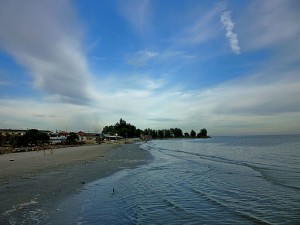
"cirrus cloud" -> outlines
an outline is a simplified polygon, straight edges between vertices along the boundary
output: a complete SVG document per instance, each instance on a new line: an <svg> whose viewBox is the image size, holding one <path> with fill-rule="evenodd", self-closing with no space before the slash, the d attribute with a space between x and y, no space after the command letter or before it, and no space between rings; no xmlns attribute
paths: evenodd
<svg viewBox="0 0 300 225"><path fill-rule="evenodd" d="M69 0L55 1L30 1L1 1L0 6L0 47L13 57L15 61L26 69L33 78L35 87L50 94L58 96L64 101L79 104L83 104L90 99L88 88L89 73L86 60L81 45L81 33L80 26L77 21L75 13Z"/></svg>

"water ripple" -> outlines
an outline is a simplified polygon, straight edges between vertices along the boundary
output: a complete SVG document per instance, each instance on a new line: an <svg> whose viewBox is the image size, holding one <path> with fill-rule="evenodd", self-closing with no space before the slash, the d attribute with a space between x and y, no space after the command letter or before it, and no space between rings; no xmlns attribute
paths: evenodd
<svg viewBox="0 0 300 225"><path fill-rule="evenodd" d="M147 165L131 170L122 171L110 177L100 180L88 185L85 191L64 204L64 207L74 210L73 205L81 205L80 209L77 214L77 224L98 224L100 220L102 224L224 224L300 224L300 195L299 186L300 162L299 151L300 143L295 140L280 141L276 135L276 141L269 145L264 141L257 143L261 139L257 137L245 139L247 143L243 144L244 139L230 138L220 138L216 140L176 140L154 141L144 144L143 148L151 152L154 157L154 161ZM111 186L116 188L115 194L106 194L111 192ZM269 135L267 140L272 140Z"/></svg>

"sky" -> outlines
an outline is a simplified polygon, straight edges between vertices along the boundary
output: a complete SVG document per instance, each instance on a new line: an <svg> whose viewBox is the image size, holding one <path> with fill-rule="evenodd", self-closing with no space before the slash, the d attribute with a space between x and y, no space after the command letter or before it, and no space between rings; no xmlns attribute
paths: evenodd
<svg viewBox="0 0 300 225"><path fill-rule="evenodd" d="M300 1L296 0L208 1L188 0L105 0L101 1L63 0L1 0L0 5L0 128L22 129L35 128L39 129L96 132L101 132L104 126L115 124L121 118L141 129L167 129L177 127L188 133L193 129L197 132L206 127L209 135L295 134L300 132Z"/></svg>

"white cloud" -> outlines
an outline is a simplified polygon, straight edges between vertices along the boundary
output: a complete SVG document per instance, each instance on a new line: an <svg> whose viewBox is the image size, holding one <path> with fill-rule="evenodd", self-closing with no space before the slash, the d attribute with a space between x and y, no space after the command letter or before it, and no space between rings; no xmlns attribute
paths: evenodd
<svg viewBox="0 0 300 225"><path fill-rule="evenodd" d="M34 86L39 89L51 94L60 96L62 100L75 103L83 103L89 101L89 94L88 87L89 73L85 57L80 42L81 34L80 27L76 20L76 16L69 1L65 0L59 1L37 1L29 0L27 1L1 1L0 6L0 47L10 54L15 60L19 64L28 70L30 75L34 77Z"/></svg>
<svg viewBox="0 0 300 225"><path fill-rule="evenodd" d="M253 74L253 75L224 83L212 88L200 90L187 90L177 87L170 87L166 81L163 82L149 76L144 78L140 75L124 81L126 88L120 88L119 90L117 85L111 83L106 86L116 87L116 89L96 93L102 99L98 102L105 101L105 108L99 106L104 114L109 114L109 120L113 123L125 114L128 121L140 128L148 128L150 120L151 127L156 129L174 127L176 126L186 130L195 129L205 127L213 134L245 134L284 133L289 131L296 133L300 131L295 124L295 120L300 117L300 88L300 81L296 70L283 73L277 71L277 76L275 70L267 70L259 74ZM162 82L156 90L155 84ZM277 79L270 79L270 74L274 77ZM127 81L132 84L127 86Z"/></svg>
<svg viewBox="0 0 300 225"><path fill-rule="evenodd" d="M300 80L297 76L298 72L295 70L281 75L277 80L269 80L270 73L274 73L276 71L269 71L259 76L255 75L222 84L217 87L204 91L206 92L193 93L194 98L198 99L191 111L189 115L193 117L205 118L204 122L216 132L225 134L230 131L233 134L263 134L267 133L272 134L277 133L277 134L289 132L296 133L300 133L299 126L294 122L299 120L300 116L300 100L298 97L300 94Z"/></svg>
<svg viewBox="0 0 300 225"><path fill-rule="evenodd" d="M81 127L87 127L94 121L89 119L92 115L90 110L88 110L87 106L70 104L54 102L49 101L49 99L35 100L26 98L24 99L14 99L0 99L1 108L0 111L0 119L1 117L0 127L13 128L20 128L24 129L28 128L49 129L56 130L54 129L59 129L63 130L67 127L70 129L77 129Z"/></svg>
<svg viewBox="0 0 300 225"><path fill-rule="evenodd" d="M233 84L230 86L221 88L218 92L222 94L222 98L220 95L219 98L220 102L216 105L214 109L215 113L229 114L246 115L269 115L281 113L291 113L300 112L300 100L294 97L300 95L299 85L300 87L300 81L296 80L292 82L288 82L284 79L278 81L269 83L261 84L257 83L248 85L245 80L245 83L241 83ZM226 101L226 99L230 99L230 101Z"/></svg>
<svg viewBox="0 0 300 225"><path fill-rule="evenodd" d="M226 11L224 12L223 12L220 18L221 22L222 23L226 30L226 36L228 39L231 48L234 53L239 54L240 52L239 42L236 34L235 34L233 30L234 28L234 24L231 18L231 13L230 11Z"/></svg>
<svg viewBox="0 0 300 225"><path fill-rule="evenodd" d="M100 130L100 126L110 125L122 118L141 129L147 128L160 129L174 127L179 127L185 131L206 127L211 135L224 134L253 134L299 132L299 124L295 123L300 117L300 101L298 97L300 93L300 81L296 71L285 73L275 81L266 79L273 70L264 74L251 76L224 83L212 88L200 90L186 90L176 87L170 88L164 79L154 79L150 76L142 75L126 76L122 82L117 78L102 82L92 90L95 101L89 105L62 104L53 99L49 98L38 101L27 99L0 99L0 114L1 122L0 127L15 127L19 128L34 127L52 129L65 129L67 126L69 130Z"/></svg>

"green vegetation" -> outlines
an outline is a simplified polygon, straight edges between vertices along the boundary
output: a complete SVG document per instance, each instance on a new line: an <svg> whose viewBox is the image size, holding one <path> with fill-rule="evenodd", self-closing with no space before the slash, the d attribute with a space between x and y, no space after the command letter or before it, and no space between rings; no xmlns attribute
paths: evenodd
<svg viewBox="0 0 300 225"><path fill-rule="evenodd" d="M114 125L106 126L104 127L102 132L105 133L122 136L125 138L139 137L142 132L140 129L135 129L137 128L129 123L125 123L127 122L121 118L119 122L118 122Z"/></svg>
<svg viewBox="0 0 300 225"><path fill-rule="evenodd" d="M50 138L48 134L40 131L36 129L30 129L23 135L14 134L0 135L0 146L11 146L15 148L18 147L25 147L39 145L49 143Z"/></svg>
<svg viewBox="0 0 300 225"><path fill-rule="evenodd" d="M198 139L199 138L203 138L207 137L207 130L204 128L199 131L201 132L197 134Z"/></svg>
<svg viewBox="0 0 300 225"><path fill-rule="evenodd" d="M65 143L68 144L78 144L79 138L79 137L76 133L72 132L70 132L66 139Z"/></svg>
<svg viewBox="0 0 300 225"><path fill-rule="evenodd" d="M150 137L154 139L173 138L181 138L185 137L190 138L188 137L195 138L209 138L209 136L207 136L207 131L205 128L201 129L199 133L198 134L193 130L191 130L190 134L186 132L183 136L183 131L179 128L173 128L167 129L155 130L148 128L143 131L140 129L138 129L134 126L127 122L121 118L119 122L118 122L114 125L106 126L104 127L102 132L105 133L122 136L125 138L139 137L144 136L152 136Z"/></svg>
<svg viewBox="0 0 300 225"><path fill-rule="evenodd" d="M192 138L196 137L196 132L193 130L191 130L190 135Z"/></svg>
<svg viewBox="0 0 300 225"><path fill-rule="evenodd" d="M207 130L205 128L201 129L198 134L192 129L190 133L186 132L184 134L180 128L161 129L157 130L148 128L144 130L138 129L133 125L132 125L121 118L116 124L104 127L102 132L108 134L121 136L125 138L133 138L135 137L145 139L152 139L175 138L209 138ZM35 145L41 147L50 143L50 137L48 133L35 129L30 129L25 132L22 136L22 133L16 134L8 133L4 134L0 133L0 153L2 153L3 149L10 148L23 148L27 150L32 149L36 149ZM84 144L84 142L79 140L80 138L77 133L71 132L67 137L64 143L60 144L69 145L73 145Z"/></svg>

